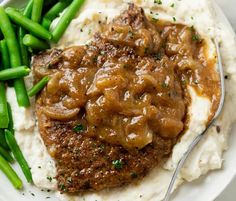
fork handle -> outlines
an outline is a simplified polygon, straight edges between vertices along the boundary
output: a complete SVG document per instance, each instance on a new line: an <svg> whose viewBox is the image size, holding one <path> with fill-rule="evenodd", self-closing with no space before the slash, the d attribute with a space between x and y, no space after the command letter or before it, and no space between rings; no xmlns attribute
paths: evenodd
<svg viewBox="0 0 236 201"><path fill-rule="evenodd" d="M186 161L192 151L195 147L201 140L204 136L204 135L209 128L214 123L215 119L213 119L207 127L200 135L196 136L192 143L189 146L187 150L182 157L178 163L176 168L174 172L169 185L163 201L169 201L170 199L173 188L178 175Z"/></svg>

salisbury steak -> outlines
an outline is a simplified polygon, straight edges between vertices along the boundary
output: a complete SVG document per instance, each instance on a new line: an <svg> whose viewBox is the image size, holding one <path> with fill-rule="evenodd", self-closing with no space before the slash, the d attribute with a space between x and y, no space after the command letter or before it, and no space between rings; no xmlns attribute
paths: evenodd
<svg viewBox="0 0 236 201"><path fill-rule="evenodd" d="M202 65L198 60L198 55L200 51L200 42L192 39L195 31L183 25L176 25L169 23L161 23L157 26L146 18L142 9L130 5L129 9L123 13L111 23L103 27L103 32L95 35L94 39L89 45L73 47L62 50L55 49L44 52L34 57L33 62L34 72L36 81L47 75L51 77L49 83L38 96L36 107L40 132L50 154L56 160L58 186L61 191L73 193L83 191L100 190L124 185L143 177L154 167L161 163L171 153L172 149L184 127L187 101L186 90L186 83L188 79L193 80L191 76L191 68L201 69Z"/></svg>

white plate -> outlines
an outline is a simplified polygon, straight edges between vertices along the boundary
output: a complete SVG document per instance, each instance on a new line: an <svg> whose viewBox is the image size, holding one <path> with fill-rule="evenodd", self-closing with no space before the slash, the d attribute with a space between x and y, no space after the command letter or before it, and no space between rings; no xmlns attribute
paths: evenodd
<svg viewBox="0 0 236 201"><path fill-rule="evenodd" d="M235 31L236 31L236 15L235 11L236 1L234 0L216 0L216 1L223 10L230 21Z"/></svg>
<svg viewBox="0 0 236 201"><path fill-rule="evenodd" d="M229 149L224 155L225 162L222 170L212 172L191 183L187 183L180 187L178 191L173 195L174 201L213 201L227 186L232 180L236 174L236 158L234 153L236 153L236 135L232 134L236 132L236 126L231 133ZM25 185L25 189L22 191L17 191L13 188L4 175L0 171L0 178L1 182L0 189L0 201L31 201L29 200L38 201L48 200L51 201L57 201L58 199L52 196L52 194L47 192L43 192L39 189L32 186L26 185L26 181L24 180ZM4 5L16 6L20 7L24 4L25 0L6 0ZM228 22L222 11L217 7L219 15L219 20L228 23ZM18 166L15 167L21 178L24 178Z"/></svg>

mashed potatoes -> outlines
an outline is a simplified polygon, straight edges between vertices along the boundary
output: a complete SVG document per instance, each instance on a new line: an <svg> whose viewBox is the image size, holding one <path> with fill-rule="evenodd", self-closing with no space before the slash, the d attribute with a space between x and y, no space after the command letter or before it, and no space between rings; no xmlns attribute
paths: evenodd
<svg viewBox="0 0 236 201"><path fill-rule="evenodd" d="M220 41L225 73L229 77L226 81L226 103L222 114L217 123L208 132L204 139L196 148L191 155L181 172L176 183L176 187L185 181L191 181L198 178L210 170L218 169L222 167L223 151L227 149L227 137L231 127L235 120L236 116L234 112L231 108L236 101L236 89L229 87L236 84L236 41L233 34L229 30L226 24L217 22L215 14L214 5L211 0L200 0L196 1L190 0L165 0L160 4L156 3L152 0L136 0L132 1L124 0L87 0L85 4L79 13L77 18L73 20L63 37L58 44L52 44L52 46L64 48L63 47L87 43L92 38L94 33L100 30L101 26L100 24L109 22L123 10L127 8L127 2L133 2L144 8L146 14L156 19L166 19L170 21L183 23L196 28L200 34L206 38L212 48L209 49L209 56L214 57L214 47L209 39L216 38ZM81 197L86 201L109 201L118 200L122 201L145 200L162 200L164 196L174 170L179 160L196 135L205 129L205 124L208 118L211 107L211 103L208 99L198 96L193 88L189 87L189 91L193 100L189 110L191 116L189 128L178 144L174 147L173 153L168 162L161 168L155 169L137 185L131 185L127 187L113 190L87 194ZM42 142L35 123L35 118L33 106L29 109L19 108L16 102L13 89L8 89L7 95L13 110L16 133L17 139L32 169L33 177L36 186L49 189L56 189L56 181L54 177L56 173L55 164L48 154ZM82 200L78 195L74 197L65 195L58 194L62 200ZM57 23L56 19L52 27Z"/></svg>

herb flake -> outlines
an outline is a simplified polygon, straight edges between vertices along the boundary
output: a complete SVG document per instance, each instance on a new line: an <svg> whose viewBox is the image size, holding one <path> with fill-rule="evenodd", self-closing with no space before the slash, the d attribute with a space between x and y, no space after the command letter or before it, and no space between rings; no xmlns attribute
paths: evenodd
<svg viewBox="0 0 236 201"><path fill-rule="evenodd" d="M198 36L200 35L195 34L192 36L192 40L198 42L202 41L200 40L202 39Z"/></svg>
<svg viewBox="0 0 236 201"><path fill-rule="evenodd" d="M48 182L52 182L52 177L50 177L48 175L47 179L50 181Z"/></svg>
<svg viewBox="0 0 236 201"><path fill-rule="evenodd" d="M161 5L162 4L162 0L154 0L154 3Z"/></svg>
<svg viewBox="0 0 236 201"><path fill-rule="evenodd" d="M79 125L76 125L73 129L74 132L79 133L83 131L84 130L84 126L81 124L77 124Z"/></svg>
<svg viewBox="0 0 236 201"><path fill-rule="evenodd" d="M123 165L121 160L116 160L112 161L112 163L116 170L117 169L122 169Z"/></svg>

